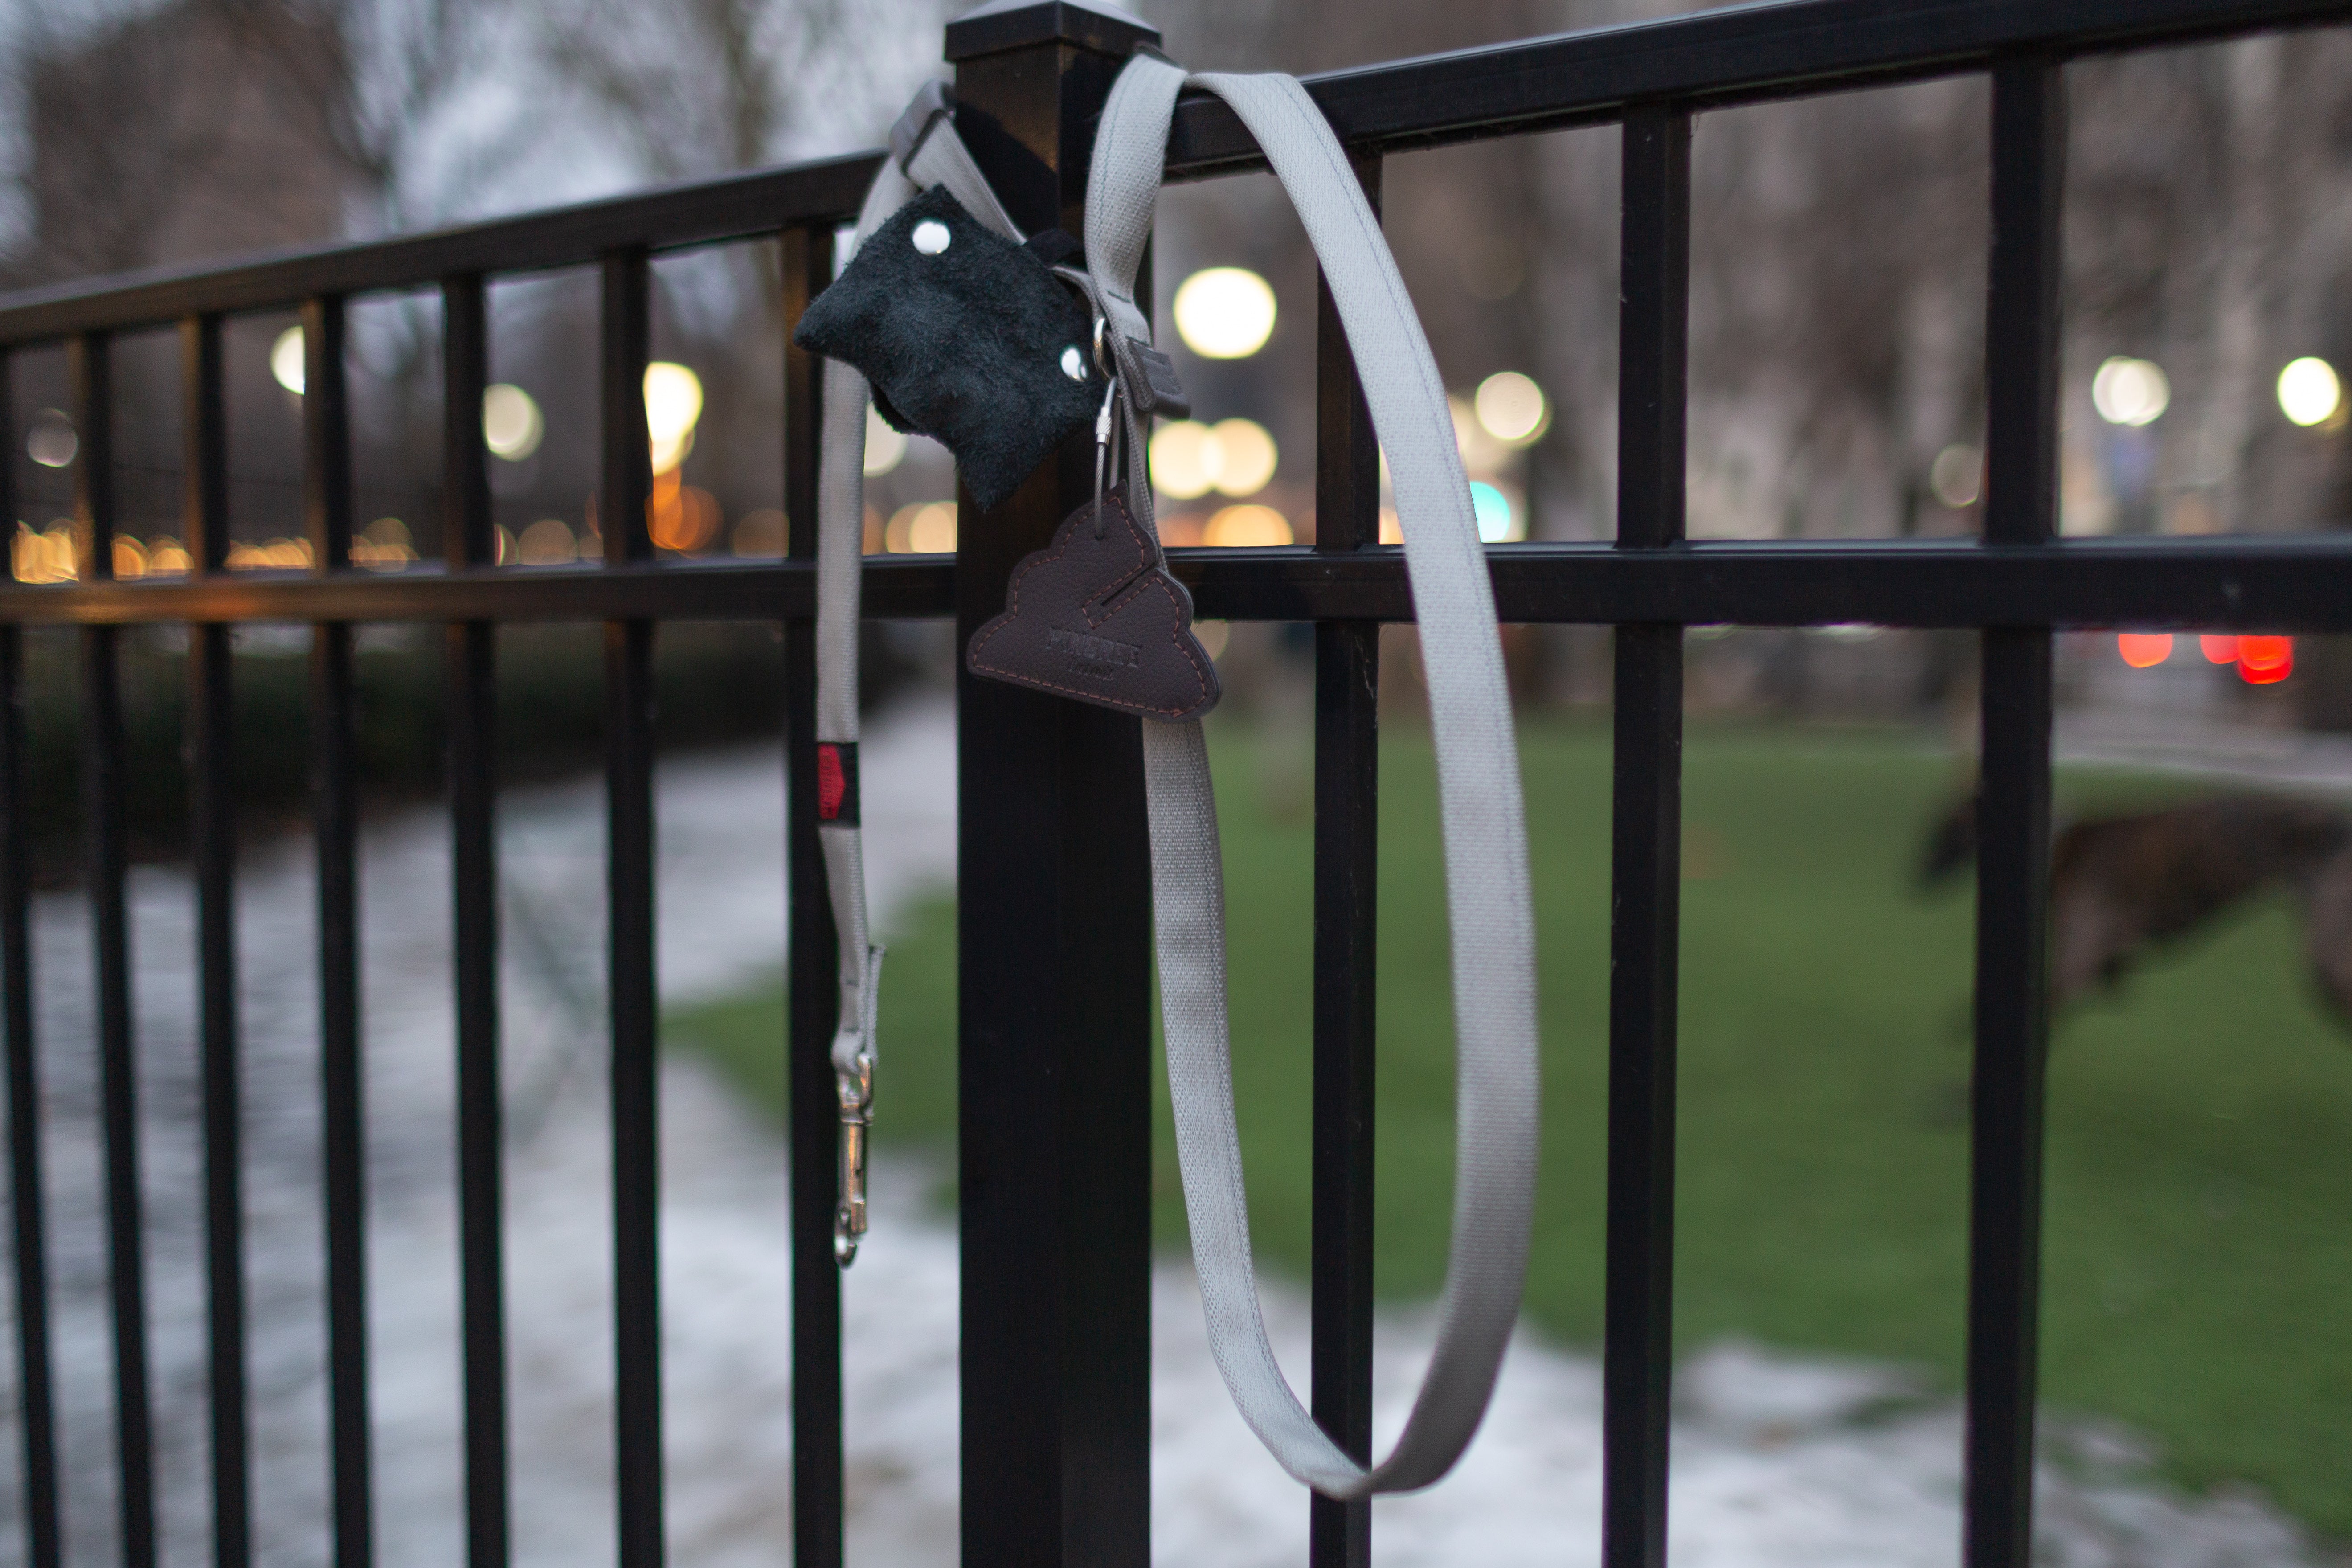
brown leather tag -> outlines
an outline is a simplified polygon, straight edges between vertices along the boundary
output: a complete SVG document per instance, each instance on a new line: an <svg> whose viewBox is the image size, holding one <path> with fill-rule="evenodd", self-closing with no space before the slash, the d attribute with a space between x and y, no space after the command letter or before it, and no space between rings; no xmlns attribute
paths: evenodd
<svg viewBox="0 0 2352 1568"><path fill-rule="evenodd" d="M1196 717L1214 706L1221 693L1214 665L1191 631L1192 604L1187 590L1160 566L1156 548L1133 518L1119 489L1103 498L1103 526L1097 538L1093 503L1081 507L1060 526L1050 547L1027 556L1013 569L1004 613L979 628L967 647L967 665L972 673L1140 716L1170 721Z"/></svg>

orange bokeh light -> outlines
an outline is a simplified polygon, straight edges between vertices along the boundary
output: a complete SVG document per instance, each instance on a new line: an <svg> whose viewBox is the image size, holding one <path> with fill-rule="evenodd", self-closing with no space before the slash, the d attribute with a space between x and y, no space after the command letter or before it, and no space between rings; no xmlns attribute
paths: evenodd
<svg viewBox="0 0 2352 1568"><path fill-rule="evenodd" d="M2239 657L2239 638L2232 635L2200 635L2200 643L2204 657L2209 662L2218 665L2235 663Z"/></svg>
<svg viewBox="0 0 2352 1568"><path fill-rule="evenodd" d="M2174 639L2171 634L2140 634L2122 633L2117 637L2119 654L2125 663L2136 668L2148 668L2166 662L2172 651Z"/></svg>
<svg viewBox="0 0 2352 1568"><path fill-rule="evenodd" d="M658 548L681 552L691 552L705 548L717 534L723 520L716 498L702 488L682 484L678 468L673 467L656 474L646 505L648 530L651 541Z"/></svg>
<svg viewBox="0 0 2352 1568"><path fill-rule="evenodd" d="M2286 637L2238 637L2239 668L2242 679L2252 684L2269 684L2285 679L2293 670L2293 639Z"/></svg>

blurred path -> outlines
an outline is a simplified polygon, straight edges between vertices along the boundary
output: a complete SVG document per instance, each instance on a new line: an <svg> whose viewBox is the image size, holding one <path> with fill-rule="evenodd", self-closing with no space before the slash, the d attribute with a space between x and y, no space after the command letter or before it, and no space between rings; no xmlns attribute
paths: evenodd
<svg viewBox="0 0 2352 1568"><path fill-rule="evenodd" d="M2062 712L2053 735L2054 752L2060 763L2117 765L2184 774L2222 784L2352 799L2352 736L2229 722L2188 713L2113 705Z"/></svg>
<svg viewBox="0 0 2352 1568"><path fill-rule="evenodd" d="M501 803L516 1561L531 1568L612 1560L608 1172L602 1067L603 818L600 783L510 794ZM392 1568L460 1561L446 826L425 813L373 826L364 847L375 1400L382 1560ZM784 1563L789 1553L786 1202L782 1143L690 1058L665 1067L663 1228L671 1543L680 1568ZM1957 1559L1958 1414L1883 1367L1771 1356L1734 1345L1702 1355L1682 1373L1673 1530L1680 1568L1948 1564ZM241 883L260 1561L292 1565L323 1559L325 1518L311 889L306 847L284 843L247 859ZM928 1172L900 1165L877 1172L877 1227L846 1284L852 1559L863 1568L955 1561L957 1253L951 1224L927 1204ZM189 886L178 871L142 870L133 886L159 1406L169 1562L207 1560ZM1598 1560L1599 1368L1522 1336L1486 1430L1459 1473L1428 1494L1378 1504L1382 1564L1577 1564ZM37 928L73 1562L111 1562L110 1446L85 913L77 897L44 897ZM782 946L782 773L773 750L665 763L659 778L663 991L674 1004L774 982ZM1296 1564L1305 1558L1306 1501L1239 1425L1208 1358L1190 1268L1170 1258L1155 1277L1155 1556L1171 1566ZM2252 1501L2171 1499L2149 1485L2127 1440L2073 1426L2055 1433L2043 1510L2047 1561L2069 1568L2243 1568L2318 1563L2289 1523ZM880 919L953 876L953 712L935 697L885 715L866 741L868 843ZM1389 1427L1400 1419L1431 1338L1422 1313L1385 1315L1379 1373ZM1285 1362L1304 1375L1307 1311L1297 1292L1276 1288L1268 1312ZM16 1548L14 1431L0 1432L0 1554Z"/></svg>

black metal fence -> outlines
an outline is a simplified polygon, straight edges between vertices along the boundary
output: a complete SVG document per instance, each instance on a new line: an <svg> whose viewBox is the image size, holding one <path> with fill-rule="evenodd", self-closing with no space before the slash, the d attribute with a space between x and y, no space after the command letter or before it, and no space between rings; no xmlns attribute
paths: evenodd
<svg viewBox="0 0 2352 1568"><path fill-rule="evenodd" d="M189 783L197 904L215 1560L249 1562L232 804L228 791L230 627L252 620L310 623L314 736L334 1563L372 1562L352 632L358 622L433 623L446 627L468 1563L498 1568L509 1559L493 793L495 627L527 620L605 625L619 1562L663 1561L650 704L655 626L686 618L781 621L785 628L789 761L794 1559L805 1568L839 1563L843 1547L839 1282L832 1255L834 942L815 847L812 617L817 367L785 351L788 557L755 564L657 562L642 520L651 480L640 387L648 351L648 255L775 235L788 326L824 284L838 228L878 164L860 156L757 174L388 242L0 299L0 353L63 342L81 445L76 469L78 582L0 588L0 980L4 980L27 1563L62 1562L27 917L24 627L80 627L87 876L96 953L122 1555L131 1568L157 1559L126 899L118 643L126 626L189 626ZM2044 1043L2053 628L2071 626L2352 630L2352 538L2059 541L2054 525L2064 67L2072 56L2352 19L2348 0L1827 0L1720 12L1338 72L1308 84L1376 196L1384 153L1586 123L1624 128L1619 507L1614 544L1496 546L1489 553L1502 619L1616 627L1603 1556L1612 1568L1658 1568L1664 1557L1676 1039L1683 627L1867 623L1982 629L1982 793L1975 1010L1964 1560L2018 1568L2030 1559ZM961 1223L964 1560L976 1564L1141 1564L1148 1560L1149 868L1136 721L1003 686L961 679ZM1690 543L1684 537L1688 171L1692 116L1710 108L1960 73L1990 73L1992 243L1987 347L1989 474L1981 542ZM1376 447L1327 291L1320 305L1315 543L1311 548L1173 551L1202 615L1313 623L1316 630L1313 1408L1341 1443L1361 1454L1370 1431L1371 1118L1378 627L1412 614L1397 548L1378 544ZM593 262L601 267L603 563L523 573L497 569L478 411L487 381L486 279ZM950 25L961 129L1015 219L1079 228L1091 123L1121 58L1154 34L1131 19L1060 1L991 6ZM353 571L345 304L355 295L437 288L443 301L445 559L394 576ZM227 447L221 334L224 319L299 307L307 346L305 574L227 572ZM177 323L184 364L185 533L194 570L180 581L112 582L109 346L114 333ZM1003 582L1091 487L1087 453L1074 447L963 532L953 557L888 557L867 563L866 614L953 620L964 637L1001 606ZM1179 106L1172 178L1249 169L1254 143L1225 108L1202 97ZM1318 1565L1368 1561L1365 1505L1311 1504ZM11 461L0 459L0 520L15 515Z"/></svg>

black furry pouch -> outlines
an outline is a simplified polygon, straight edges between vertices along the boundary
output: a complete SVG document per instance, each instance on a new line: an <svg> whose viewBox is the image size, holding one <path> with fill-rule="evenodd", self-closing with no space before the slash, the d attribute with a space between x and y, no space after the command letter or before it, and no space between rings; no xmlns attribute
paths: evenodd
<svg viewBox="0 0 2352 1568"><path fill-rule="evenodd" d="M1093 361L1089 310L1050 269L1072 243L1055 231L1019 245L979 223L942 184L908 204L872 234L837 279L811 303L794 334L795 344L856 367L872 385L877 411L898 430L935 437L950 448L977 506L992 509L1065 438L1089 423L1104 401L1105 384Z"/></svg>

